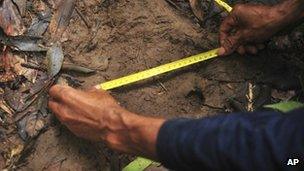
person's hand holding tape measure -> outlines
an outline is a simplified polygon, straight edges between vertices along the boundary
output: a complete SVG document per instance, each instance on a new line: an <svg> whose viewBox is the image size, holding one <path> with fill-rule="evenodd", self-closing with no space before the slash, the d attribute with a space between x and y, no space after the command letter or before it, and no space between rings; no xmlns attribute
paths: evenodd
<svg viewBox="0 0 304 171"><path fill-rule="evenodd" d="M96 87L101 90L94 89L89 91L81 91L65 86L56 85L51 88L49 93L50 97L49 103L49 107L61 122L75 134L80 137L94 141L103 141L111 148L117 151L146 157L157 160L157 156L156 145L158 133L166 119L142 116L127 110L120 106L117 101L105 91L118 86L106 86L100 85ZM249 52L256 53L258 44L266 40L289 24L297 21L303 17L302 13L304 8L303 0L288 0L276 6L242 5L235 6L232 12L223 22L220 31L221 46L220 55L226 55L232 53L235 49L242 53ZM210 51L184 59L180 64L180 60L160 66L163 73L179 68L184 62L189 65L195 61L202 61L217 56L218 48ZM152 68L152 74L146 79L151 77L159 71ZM131 82L138 81L131 74ZM118 80L121 87L120 82L126 81L126 79ZM146 71L142 75L150 75Z"/></svg>
<svg viewBox="0 0 304 171"><path fill-rule="evenodd" d="M106 135L107 131L105 131L108 126L109 122L117 121L114 119L119 116L125 110L121 107L120 107L117 101L105 91L94 89L87 91L82 91L71 88L72 87L56 85L51 88L49 92L50 98L49 103L49 107L61 122L69 128L75 135L88 139L92 141L100 141L104 140Z"/></svg>
<svg viewBox="0 0 304 171"><path fill-rule="evenodd" d="M121 107L117 101L107 92L103 90L98 90L94 88L86 91L77 90L67 86L55 85L49 90L50 99L48 105L59 120L64 125L77 136L96 142L105 142L107 146L114 150L130 154L134 154L156 159L156 139L158 131L165 120L163 119L153 118L141 116L131 112Z"/></svg>
<svg viewBox="0 0 304 171"><path fill-rule="evenodd" d="M255 4L239 4L233 7L233 9L226 19L225 18L221 25L220 30L220 42L221 46L220 55L228 55L236 51L240 54L250 53L255 55L259 50L264 48L263 42L268 40L272 36L280 31L290 24L295 22L300 19L303 15L302 9L299 4L295 1L287 1L274 6L259 5Z"/></svg>

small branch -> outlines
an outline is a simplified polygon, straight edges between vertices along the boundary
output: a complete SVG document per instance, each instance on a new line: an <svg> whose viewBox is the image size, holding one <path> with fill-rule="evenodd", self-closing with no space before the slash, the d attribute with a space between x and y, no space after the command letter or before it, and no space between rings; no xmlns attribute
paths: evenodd
<svg viewBox="0 0 304 171"><path fill-rule="evenodd" d="M246 96L248 102L247 107L247 111L252 112L254 110L253 107L253 102L254 104L253 99L254 101L253 97L254 99L253 94L253 90L255 86L251 83L249 83L248 86L248 94Z"/></svg>
<svg viewBox="0 0 304 171"><path fill-rule="evenodd" d="M76 7L75 8L75 9L77 13L80 17L87 27L89 29L92 27L90 25L80 10Z"/></svg>
<svg viewBox="0 0 304 171"><path fill-rule="evenodd" d="M224 110L224 107L220 107L214 106L207 104L203 103L205 104L202 104L202 106L207 107L213 109L220 110Z"/></svg>

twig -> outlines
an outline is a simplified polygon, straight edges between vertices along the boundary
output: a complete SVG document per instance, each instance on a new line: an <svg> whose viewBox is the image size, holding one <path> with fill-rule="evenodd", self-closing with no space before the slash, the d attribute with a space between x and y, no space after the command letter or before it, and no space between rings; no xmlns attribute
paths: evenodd
<svg viewBox="0 0 304 171"><path fill-rule="evenodd" d="M208 78L204 78L210 81L216 81L222 83L242 83L247 80L232 80L218 79Z"/></svg>
<svg viewBox="0 0 304 171"><path fill-rule="evenodd" d="M159 85L167 92L168 92L168 90L164 85L163 83L158 80Z"/></svg>
<svg viewBox="0 0 304 171"><path fill-rule="evenodd" d="M182 9L171 0L166 0L167 4L168 3L178 10L184 13Z"/></svg>
<svg viewBox="0 0 304 171"><path fill-rule="evenodd" d="M253 99L254 101L253 96L253 90L255 86L251 83L249 83L248 86L248 94L246 96L248 102L247 107L247 111L252 112L254 110L253 107Z"/></svg>
<svg viewBox="0 0 304 171"><path fill-rule="evenodd" d="M27 68L38 70L42 71L46 71L46 69L39 66L35 64L27 63L21 63L21 66Z"/></svg>
<svg viewBox="0 0 304 171"><path fill-rule="evenodd" d="M76 6L75 9L77 13L83 21L89 30L91 27L90 25L84 16L81 12Z"/></svg>
<svg viewBox="0 0 304 171"><path fill-rule="evenodd" d="M168 90L164 85L163 83L158 80L157 81L158 83L162 89L164 89L165 92L168 92ZM150 69L149 68L148 66L145 58L143 58L146 69ZM138 58L139 54L139 50L140 51L139 49L136 55ZM155 80L155 78L152 79Z"/></svg>
<svg viewBox="0 0 304 171"><path fill-rule="evenodd" d="M54 166L58 164L60 164L60 166L61 166L63 162L67 160L67 158L65 157L58 159L54 161L52 160L56 159L56 155L55 157L53 157L49 163L41 169L44 170L49 170L49 167ZM50 170L52 170L51 168Z"/></svg>
<svg viewBox="0 0 304 171"><path fill-rule="evenodd" d="M205 103L201 105L212 109L220 110L223 110L225 108L221 107L214 106L207 104L206 105Z"/></svg>
<svg viewBox="0 0 304 171"><path fill-rule="evenodd" d="M47 81L46 85L44 85L41 89L34 93L30 95L26 98L27 104L21 109L17 111L16 110L16 114L22 113L21 115L17 115L14 119L14 123L18 122L30 113L26 112L24 112L24 111L29 108L28 107L32 105L43 93L44 92L52 86L57 78L55 77L56 78L52 78L48 80Z"/></svg>

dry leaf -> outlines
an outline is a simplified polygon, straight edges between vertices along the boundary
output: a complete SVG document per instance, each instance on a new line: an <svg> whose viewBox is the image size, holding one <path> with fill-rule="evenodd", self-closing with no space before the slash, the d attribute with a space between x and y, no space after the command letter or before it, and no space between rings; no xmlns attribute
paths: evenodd
<svg viewBox="0 0 304 171"><path fill-rule="evenodd" d="M20 145L18 145L14 148L11 150L10 154L9 158L10 157L11 160L12 158L17 156L20 155L20 154L23 150L24 146L19 144Z"/></svg>
<svg viewBox="0 0 304 171"><path fill-rule="evenodd" d="M21 17L18 11L18 10L11 0L4 0L1 7L0 8L0 27L3 28L4 32L8 35L15 36L23 34L25 30L25 28L22 22Z"/></svg>
<svg viewBox="0 0 304 171"><path fill-rule="evenodd" d="M204 13L201 7L201 1L199 0L189 0L190 5L195 16L201 21L203 20L204 14Z"/></svg>
<svg viewBox="0 0 304 171"><path fill-rule="evenodd" d="M75 0L61 0L58 6L58 8L55 12L51 20L51 22L49 28L50 31L52 36L55 40L57 40L62 37L62 36L68 25L75 7Z"/></svg>
<svg viewBox="0 0 304 171"><path fill-rule="evenodd" d="M35 137L45 126L45 124L43 120L32 117L31 116L30 120L27 121L26 129L26 133L27 132L29 137Z"/></svg>
<svg viewBox="0 0 304 171"><path fill-rule="evenodd" d="M37 75L37 70L32 69L24 67L23 67L20 65L27 62L22 58L19 56L15 55L13 56L12 57L12 63L14 64L13 67L15 68L13 68L15 72L17 75L21 75L25 77L28 80L33 83L35 82Z"/></svg>
<svg viewBox="0 0 304 171"><path fill-rule="evenodd" d="M6 102L1 100L0 103L0 108L7 113L12 116L13 115L13 111L6 103Z"/></svg>

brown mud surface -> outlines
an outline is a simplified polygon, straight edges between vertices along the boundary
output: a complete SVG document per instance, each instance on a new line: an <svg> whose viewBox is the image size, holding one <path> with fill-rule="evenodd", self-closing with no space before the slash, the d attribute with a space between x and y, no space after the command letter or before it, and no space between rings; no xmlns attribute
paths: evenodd
<svg viewBox="0 0 304 171"><path fill-rule="evenodd" d="M98 70L96 75L76 77L84 82L82 88L89 88L99 83L149 68L218 47L217 35L215 30L201 27L194 18L184 14L163 0L111 0L107 1L88 0L78 1L77 8L91 27L89 30L75 10L69 27L64 36L66 40L63 44L66 61ZM223 57L212 60L150 79L146 81L111 91L112 95L126 108L141 115L158 116L167 118L184 117L190 117L199 118L232 111L247 110L247 99L248 86L251 81L255 92L253 99L257 102L253 104L257 109L263 104L268 103L277 98L285 97L299 87L298 78L300 71L297 67L298 62L292 62L290 55L266 50L255 56L243 56L233 55L229 57ZM132 156L119 155L106 148L103 144L94 144L78 138L73 135L56 121L43 133L37 139L34 150L29 154L24 165L20 170L119 170L131 160Z"/></svg>

